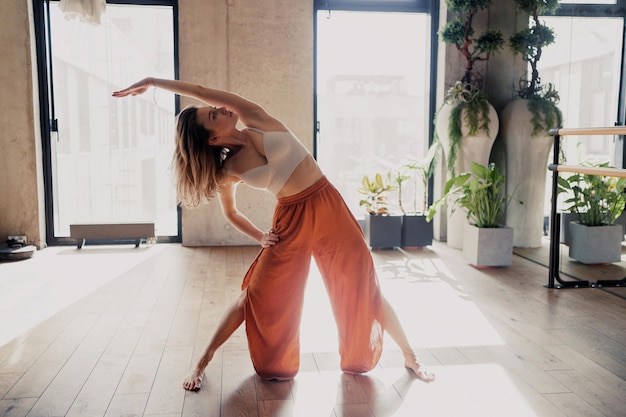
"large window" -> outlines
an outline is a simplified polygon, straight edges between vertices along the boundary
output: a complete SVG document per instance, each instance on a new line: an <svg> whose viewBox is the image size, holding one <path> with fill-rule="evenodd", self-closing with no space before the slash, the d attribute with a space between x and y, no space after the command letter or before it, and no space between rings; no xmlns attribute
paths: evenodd
<svg viewBox="0 0 626 417"><path fill-rule="evenodd" d="M63 12L55 0L46 5L47 31L49 106L44 110L50 117L48 178L52 199L48 228L53 230L52 242L69 236L69 224L89 223L154 222L157 235L161 238L178 236L178 214L174 185L169 170L173 147L175 101L173 97L156 91L128 99L113 99L112 93L148 75L167 78L175 78L174 27L174 6L158 5L108 4L99 24L90 24Z"/></svg>
<svg viewBox="0 0 626 417"><path fill-rule="evenodd" d="M599 127L625 124L624 45L624 29L625 25L624 0L614 1L599 0L591 2L570 2L561 4L556 16L544 16L540 18L555 32L555 42L544 49L539 65L542 84L553 83L560 97L559 107L563 113L563 127ZM622 138L611 136L574 136L563 139L562 153L568 164L577 165L584 162L595 163L608 163L617 167L624 167L624 147ZM550 211L551 183L546 187L546 212ZM549 184L550 176L546 176Z"/></svg>
<svg viewBox="0 0 626 417"><path fill-rule="evenodd" d="M542 82L554 84L560 96L559 107L563 113L564 127L597 127L621 124L618 108L620 85L624 20L617 17L544 17L545 23L555 31L555 44L546 47L539 63ZM564 140L564 149L567 160L574 164L585 161L606 162L622 167L621 148L616 138L598 136L586 137L582 136Z"/></svg>
<svg viewBox="0 0 626 417"><path fill-rule="evenodd" d="M318 161L325 173L341 192L350 208L357 217L363 217L364 211L358 204L363 197L358 191L363 176L372 176L377 172L383 175L392 174L408 162L422 160L427 153L432 116L430 103L431 97L431 15L427 13L368 11L322 10L317 13L316 88L318 129L316 148ZM411 208L415 187L409 186L404 194L407 208ZM419 180L417 192L420 199L425 193ZM392 194L390 201L395 204L397 195ZM424 207L420 200L419 209Z"/></svg>

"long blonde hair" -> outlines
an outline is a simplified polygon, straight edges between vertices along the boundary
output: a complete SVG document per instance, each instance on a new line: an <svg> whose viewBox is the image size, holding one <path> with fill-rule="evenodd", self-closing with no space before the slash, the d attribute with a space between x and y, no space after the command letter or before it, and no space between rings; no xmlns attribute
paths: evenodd
<svg viewBox="0 0 626 417"><path fill-rule="evenodd" d="M226 149L222 147L209 145L208 140L212 132L208 131L197 122L197 107L193 106L185 108L177 117L176 138L176 144L172 164L176 179L176 186L178 202L185 207L196 207L202 202L213 197L218 189L220 181L224 175L223 168L223 163L228 154Z"/></svg>

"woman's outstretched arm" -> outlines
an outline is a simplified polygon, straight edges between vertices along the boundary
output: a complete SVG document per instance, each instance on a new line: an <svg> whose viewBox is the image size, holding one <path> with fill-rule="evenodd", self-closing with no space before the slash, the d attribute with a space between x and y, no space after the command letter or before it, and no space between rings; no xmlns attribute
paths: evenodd
<svg viewBox="0 0 626 417"><path fill-rule="evenodd" d="M145 93L149 88L154 87L166 90L176 94L196 99L209 105L213 105L219 107L223 106L237 113L241 121L248 126L254 126L260 123L265 125L269 122L277 123L282 128L282 123L267 113L265 109L260 105L237 94L226 91L204 87L203 86L178 80L172 80L149 77L141 80L122 90L113 92L113 97L122 97L139 95Z"/></svg>

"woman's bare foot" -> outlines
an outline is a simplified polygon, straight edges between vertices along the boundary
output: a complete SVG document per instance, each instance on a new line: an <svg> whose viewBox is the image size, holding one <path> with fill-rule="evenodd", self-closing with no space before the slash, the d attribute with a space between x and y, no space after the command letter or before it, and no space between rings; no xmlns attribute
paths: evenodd
<svg viewBox="0 0 626 417"><path fill-rule="evenodd" d="M435 374L431 372L422 369L422 365L420 361L414 356L405 356L405 367L410 370L414 372L417 378L425 382L431 382L435 380Z"/></svg>
<svg viewBox="0 0 626 417"><path fill-rule="evenodd" d="M187 376L183 382L183 389L190 391L198 391L201 387L202 382L204 374L205 373L201 370L196 369Z"/></svg>

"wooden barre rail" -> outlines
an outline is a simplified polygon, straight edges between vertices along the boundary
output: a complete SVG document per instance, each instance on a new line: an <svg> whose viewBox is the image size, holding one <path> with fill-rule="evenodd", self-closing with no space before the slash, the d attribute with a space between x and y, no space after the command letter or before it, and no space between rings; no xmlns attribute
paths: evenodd
<svg viewBox="0 0 626 417"><path fill-rule="evenodd" d="M580 173L589 175L606 176L621 177L626 178L626 169L611 168L605 167L596 167L576 166L560 165L550 164L548 167L549 170L553 171L575 173Z"/></svg>
<svg viewBox="0 0 626 417"><path fill-rule="evenodd" d="M612 127L596 127L574 128L555 128L549 130L549 134L553 136L557 135L562 136L585 135L626 135L626 126L616 126Z"/></svg>

